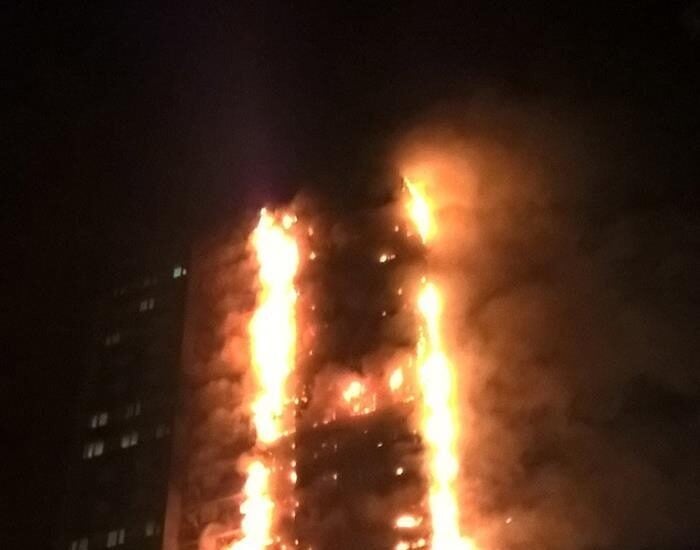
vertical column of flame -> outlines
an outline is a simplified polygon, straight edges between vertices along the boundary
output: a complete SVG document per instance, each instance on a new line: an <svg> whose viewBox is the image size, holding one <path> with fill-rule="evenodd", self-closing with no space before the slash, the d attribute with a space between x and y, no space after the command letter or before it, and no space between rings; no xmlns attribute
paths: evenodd
<svg viewBox="0 0 700 550"><path fill-rule="evenodd" d="M443 348L441 321L442 317L442 298L438 285L423 277L417 301L417 309L420 319L419 335L416 354L418 371L417 376L421 391L421 409L420 428L426 447L426 473L429 483L429 505L432 529L430 546L434 550L470 550L474 548L472 542L461 535L459 524L459 509L456 485L458 474L458 453L457 448L458 422L454 368ZM436 224L428 199L422 189L406 180L405 184L410 196L408 213L425 246L435 237Z"/></svg>
<svg viewBox="0 0 700 550"><path fill-rule="evenodd" d="M288 407L290 399L287 393L289 378L294 368L296 348L296 319L295 310L297 294L294 284L299 262L299 253L297 243L289 231L295 220L292 216L286 215L279 219L263 209L252 239L259 267L258 276L259 282L258 303L249 327L251 347L251 359L256 391L251 407L252 419L257 438L256 447L261 450L274 443L293 426ZM257 459L250 463L247 469L247 478L243 491L244 500L241 506L242 520L242 538L231 546L229 550L262 550L273 541L273 516L275 505L270 484L272 465L267 460Z"/></svg>
<svg viewBox="0 0 700 550"><path fill-rule="evenodd" d="M291 428L289 416L284 414L290 399L287 394L288 380L294 368L296 349L296 318L295 311L297 294L294 283L299 261L299 253L297 243L289 231L294 222L294 217L285 214L279 222L263 208L259 223L253 235L253 241L259 266L258 276L260 285L257 308L250 325L252 364L259 388L257 397L252 404L253 419L258 441L268 445L274 442L287 430Z"/></svg>

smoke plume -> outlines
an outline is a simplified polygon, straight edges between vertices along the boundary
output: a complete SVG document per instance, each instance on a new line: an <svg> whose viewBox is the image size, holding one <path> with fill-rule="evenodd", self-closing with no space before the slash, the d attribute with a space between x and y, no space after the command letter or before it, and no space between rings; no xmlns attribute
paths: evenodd
<svg viewBox="0 0 700 550"><path fill-rule="evenodd" d="M698 301L692 274L699 271L691 247L697 246L698 224L669 209L640 208L636 202L644 161L632 170L619 149L602 152L598 141L621 145L603 130L569 116L541 109L481 104L465 109L439 113L402 140L396 158L403 175L426 181L437 207L441 228L428 265L447 284L452 354L458 359L463 403L463 510L470 528L484 549L537 550L629 549L694 547L700 543L700 438L697 327L690 322L692 305Z"/></svg>

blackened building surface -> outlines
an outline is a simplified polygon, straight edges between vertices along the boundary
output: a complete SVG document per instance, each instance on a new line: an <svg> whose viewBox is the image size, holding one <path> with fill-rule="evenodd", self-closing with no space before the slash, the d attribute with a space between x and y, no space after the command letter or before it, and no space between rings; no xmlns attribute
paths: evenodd
<svg viewBox="0 0 700 550"><path fill-rule="evenodd" d="M348 417L301 430L297 434L297 459L299 508L296 518L296 532L301 548L352 550L368 549L381 550L420 548L424 546L427 535L424 509L425 480L421 470L422 442L410 424L412 404L403 403L363 415ZM403 527L395 525L397 518L407 515L417 518L415 526Z"/></svg>
<svg viewBox="0 0 700 550"><path fill-rule="evenodd" d="M61 550L97 550L108 548L127 550L156 550L163 546L165 512L168 498L168 483L171 464L173 420L177 403L187 267L176 261L153 270L108 294L101 299L88 329L89 335L85 374L77 408L76 433L68 475L57 546Z"/></svg>
<svg viewBox="0 0 700 550"><path fill-rule="evenodd" d="M298 232L309 236L299 240L303 259L297 282L298 349L293 383L296 387L296 432L279 441L271 452L282 469L293 462L297 472L294 508L287 500L276 500L276 512L283 517L273 531L300 549L326 550L423 548L425 539L424 508L425 484L420 467L422 446L415 432L412 403L405 402L406 394L391 395L386 381L401 357L412 357L414 330L411 308L405 306L400 288L407 268L399 259L413 260L410 252L399 254L406 246L401 235L382 213L351 213L341 222L314 221L314 232L303 226ZM241 507L246 455L254 442L249 414L250 362L248 326L255 307L257 266L247 239L255 221L253 216L198 243L193 252L188 284L182 360L182 407L178 409L174 433L176 449L166 524L165 550L222 550L241 537ZM360 403L345 403L342 395L348 381L359 380L367 387ZM416 528L396 527L396 518L408 514L419 518ZM285 543L274 542L269 549L280 550Z"/></svg>

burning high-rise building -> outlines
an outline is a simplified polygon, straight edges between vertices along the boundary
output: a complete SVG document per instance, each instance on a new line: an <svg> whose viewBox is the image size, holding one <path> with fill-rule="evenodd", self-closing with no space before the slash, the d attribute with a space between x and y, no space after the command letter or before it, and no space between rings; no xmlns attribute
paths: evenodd
<svg viewBox="0 0 700 550"><path fill-rule="evenodd" d="M263 209L196 246L190 262L182 342L173 334L170 351L175 358L182 350L182 371L177 377L180 398L173 427L173 461L159 463L161 480L168 479L167 510L154 524L164 550L418 549L451 550L471 548L471 542L461 534L456 482L458 475L458 421L455 417L456 385L453 366L441 340L441 293L424 258L437 226L429 201L418 188L409 184L399 197L367 210L330 214L303 208ZM107 547L146 548L132 530L86 528L88 547L77 529L72 550ZM141 488L139 471L131 471L130 483ZM123 511L112 509L112 521ZM147 311L153 299L144 296Z"/></svg>

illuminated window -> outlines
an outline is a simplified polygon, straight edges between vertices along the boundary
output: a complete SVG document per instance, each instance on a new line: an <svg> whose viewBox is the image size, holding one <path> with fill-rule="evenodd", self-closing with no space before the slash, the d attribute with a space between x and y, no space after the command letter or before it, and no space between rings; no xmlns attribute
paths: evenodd
<svg viewBox="0 0 700 550"><path fill-rule="evenodd" d="M167 424L161 424L156 427L155 436L157 439L162 438L170 434L170 428Z"/></svg>
<svg viewBox="0 0 700 550"><path fill-rule="evenodd" d="M143 287L146 287L151 286L157 284L158 280L159 279L155 276L151 276L153 277L146 277L143 282Z"/></svg>
<svg viewBox="0 0 700 550"><path fill-rule="evenodd" d="M129 418L140 415L141 411L141 405L140 401L136 401L138 402L131 403L127 405L125 414L125 418Z"/></svg>
<svg viewBox="0 0 700 550"><path fill-rule="evenodd" d="M173 278L178 278L186 275L187 273L187 269L182 266L179 265L174 267L173 272Z"/></svg>
<svg viewBox="0 0 700 550"><path fill-rule="evenodd" d="M127 448L135 446L138 442L138 431L132 431L122 435L121 440L121 448Z"/></svg>
<svg viewBox="0 0 700 550"><path fill-rule="evenodd" d="M149 311L154 309L155 302L154 298L149 298L141 301L139 305L139 312L144 312Z"/></svg>
<svg viewBox="0 0 700 550"><path fill-rule="evenodd" d="M83 459L90 459L102 455L104 451L104 444L103 440L97 440L86 444L83 449Z"/></svg>
<svg viewBox="0 0 700 550"><path fill-rule="evenodd" d="M69 550L88 550L88 538L84 537L83 538L74 540L70 543Z"/></svg>
<svg viewBox="0 0 700 550"><path fill-rule="evenodd" d="M110 347L119 343L121 339L120 333L119 332L115 332L115 333L110 334L105 338L104 343L106 347Z"/></svg>
<svg viewBox="0 0 700 550"><path fill-rule="evenodd" d="M108 421L108 412L102 412L92 415L90 421L90 427L94 429L94 428L101 427L107 425Z"/></svg>
<svg viewBox="0 0 700 550"><path fill-rule="evenodd" d="M145 536L148 537L156 535L160 533L160 528L157 522L151 520L146 523L145 528Z"/></svg>
<svg viewBox="0 0 700 550"><path fill-rule="evenodd" d="M109 531L107 535L107 547L109 548L124 544L125 540L125 529L124 528L116 530Z"/></svg>

